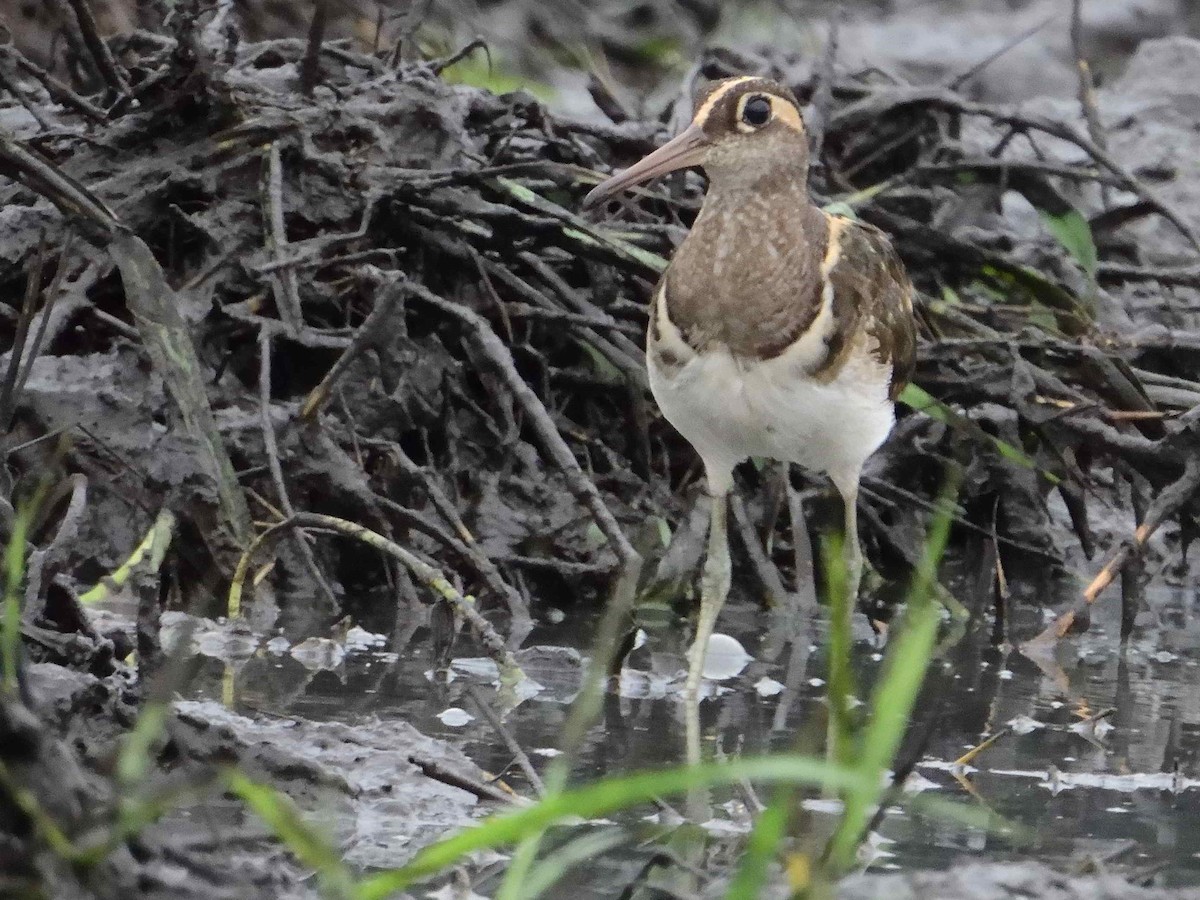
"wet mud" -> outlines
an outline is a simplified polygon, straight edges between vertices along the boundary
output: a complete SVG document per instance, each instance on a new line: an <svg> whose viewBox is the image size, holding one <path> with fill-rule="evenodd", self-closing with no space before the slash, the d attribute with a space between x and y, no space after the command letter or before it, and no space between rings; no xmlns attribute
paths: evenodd
<svg viewBox="0 0 1200 900"><path fill-rule="evenodd" d="M859 4L830 29L830 8L747 5L724 15L707 3L588 9L582 28L612 65L592 78L548 4L507 2L458 17L435 5L422 20L338 11L319 41L245 3L101 10L112 58L45 39L73 22L55 18L0 48L0 321L1 533L26 539L19 690L0 699L0 889L36 896L318 896L308 871L218 781L231 765L285 792L359 870L396 866L447 832L535 793L505 734L541 769L554 755L603 607L623 573L639 585L622 664L575 770L580 779L680 761L683 660L703 523L696 456L656 411L641 356L649 289L698 208L704 181L684 173L588 217L579 201L598 178L655 147L685 118L700 80L740 72L770 73L794 87L821 148L813 193L889 232L919 289L919 371L893 436L867 468L861 514L866 551L881 577L858 624L854 666L867 683L878 673L879 638L921 555L930 513L951 467L963 471L944 579L958 605L914 726L906 790L964 798L1035 833L1025 846L907 809L885 817L844 896L1198 896L1197 586L1187 567L1200 483L1200 174L1193 150L1200 121L1200 27L1185 3L1087 3L1075 30L1054 4ZM727 754L795 749L824 714L820 541L841 513L821 478L745 464L733 512L735 590L706 682L705 744ZM41 811L79 845L102 844L122 821L122 749L149 709L164 710L138 797L163 798L160 814L87 870L66 864L45 846ZM572 874L562 896L641 896L649 851L632 845ZM701 883L720 897L755 803L733 793L705 826L717 849ZM418 897L468 887L488 896L502 860L484 859ZM478 33L495 55L489 67L466 43ZM1094 61L1081 103L1078 53ZM998 740L967 763L954 762L993 735ZM814 829L832 812L810 800Z"/></svg>

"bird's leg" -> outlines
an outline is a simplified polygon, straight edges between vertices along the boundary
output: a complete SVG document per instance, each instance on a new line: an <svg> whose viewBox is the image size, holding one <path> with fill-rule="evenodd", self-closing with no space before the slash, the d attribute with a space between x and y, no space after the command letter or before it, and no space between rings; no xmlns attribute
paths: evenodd
<svg viewBox="0 0 1200 900"><path fill-rule="evenodd" d="M857 527L857 505L858 479L856 471L851 477L834 477L834 483L842 497L844 506L844 532L842 542L842 559L844 567L844 577L838 580L831 571L828 580L831 590L840 580L843 591L831 591L830 612L834 638L841 634L840 646L832 649L829 680L831 687L829 700L828 736L826 746L827 759L834 764L846 762L847 742L849 731L847 722L848 708L844 694L834 695L833 686L840 683L845 688L849 683L849 659L854 611L856 609L863 562ZM834 796L833 791L827 791L828 796ZM831 559L831 569L836 563Z"/></svg>
<svg viewBox="0 0 1200 900"><path fill-rule="evenodd" d="M730 587L731 571L727 533L727 491L710 494L710 520L706 555L701 577L701 607L694 641L689 652L689 670L685 690L686 756L688 764L695 765L701 763L699 708L699 690L709 641ZM704 821L708 799L705 790L688 794L689 814L697 821Z"/></svg>
<svg viewBox="0 0 1200 900"><path fill-rule="evenodd" d="M686 684L686 697L691 699L697 698L709 640L713 633L718 616L728 594L731 581L731 570L727 532L727 492L711 495L710 521L706 556L701 577L701 605L694 642L689 655L689 672Z"/></svg>
<svg viewBox="0 0 1200 900"><path fill-rule="evenodd" d="M834 483L842 497L844 506L844 531L842 549L845 572L845 583L847 616L852 617L858 601L858 594L863 574L864 562L860 544L857 520L857 501L859 486L859 471L854 471L834 478Z"/></svg>
<svg viewBox="0 0 1200 900"><path fill-rule="evenodd" d="M853 610L857 602L858 592L861 581L863 566L863 557L860 544L857 521L857 480L849 492L843 495L844 505L844 522L843 555L846 567L846 587L850 609Z"/></svg>

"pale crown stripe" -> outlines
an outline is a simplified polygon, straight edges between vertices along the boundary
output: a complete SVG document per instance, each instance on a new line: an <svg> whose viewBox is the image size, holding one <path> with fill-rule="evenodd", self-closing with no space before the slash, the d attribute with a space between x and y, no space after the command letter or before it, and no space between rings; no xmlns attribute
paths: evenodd
<svg viewBox="0 0 1200 900"><path fill-rule="evenodd" d="M701 106L696 112L693 121L702 128L714 106L731 90L741 84L751 81L758 80L756 76L742 76L734 79L713 93Z"/></svg>

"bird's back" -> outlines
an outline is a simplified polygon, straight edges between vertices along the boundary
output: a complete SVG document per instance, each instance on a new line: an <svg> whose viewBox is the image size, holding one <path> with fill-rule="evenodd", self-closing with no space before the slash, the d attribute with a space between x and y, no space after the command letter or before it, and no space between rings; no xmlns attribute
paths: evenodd
<svg viewBox="0 0 1200 900"><path fill-rule="evenodd" d="M911 376L915 347L910 281L885 235L872 227L809 207L815 216L788 247L794 258L780 257L775 271L791 277L743 276L741 300L731 289L729 264L759 263L781 252L744 220L733 225L742 232L725 237L737 249L721 255L712 217L705 220L707 240L686 240L655 292L647 347L652 389L663 412L705 459L710 472L730 468L746 456L764 456L791 461L832 474L855 472L886 437L894 420L893 401Z"/></svg>
<svg viewBox="0 0 1200 900"><path fill-rule="evenodd" d="M828 216L832 251L826 257L823 288L829 291L831 321L825 339L825 359L811 371L816 379L833 379L854 352L868 352L887 369L890 398L894 400L912 377L915 362L916 334L912 300L912 286L904 267L886 235L870 225L838 216Z"/></svg>
<svg viewBox="0 0 1200 900"><path fill-rule="evenodd" d="M854 352L868 352L887 368L888 393L893 400L912 377L916 342L911 281L887 236L873 226L827 213L812 205L805 192L785 206L777 195L760 207L724 203L720 197L710 197L696 224L676 254L657 287L650 331L650 346L670 347L677 358L724 348L734 357L752 361L788 356L798 368L822 383L834 380ZM666 324L673 333L664 337ZM780 217L780 208L792 210Z"/></svg>

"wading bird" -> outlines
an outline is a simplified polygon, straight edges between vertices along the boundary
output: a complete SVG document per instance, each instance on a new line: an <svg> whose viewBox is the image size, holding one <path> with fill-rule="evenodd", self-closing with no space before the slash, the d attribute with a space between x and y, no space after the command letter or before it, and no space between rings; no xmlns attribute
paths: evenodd
<svg viewBox="0 0 1200 900"><path fill-rule="evenodd" d="M764 78L738 77L715 82L698 98L694 119L682 133L629 168L598 185L583 201L587 207L630 186L683 167L702 166L710 182L699 215L654 290L647 343L649 383L663 414L693 446L703 461L711 507L707 552L701 579L701 609L689 660L686 698L696 703L707 645L731 584L726 518L735 465L750 456L769 457L828 474L844 501L844 547L851 601L855 601L863 562L857 532L856 502L862 464L886 439L894 422L894 400L913 373L915 330L909 278L886 236L874 227L822 210L810 199L808 138L798 103L788 88Z"/></svg>

